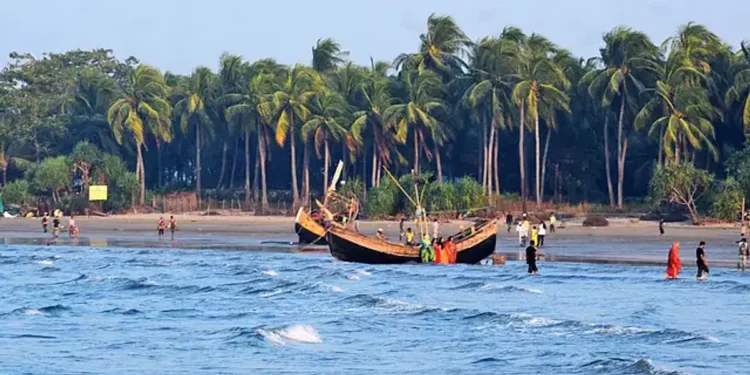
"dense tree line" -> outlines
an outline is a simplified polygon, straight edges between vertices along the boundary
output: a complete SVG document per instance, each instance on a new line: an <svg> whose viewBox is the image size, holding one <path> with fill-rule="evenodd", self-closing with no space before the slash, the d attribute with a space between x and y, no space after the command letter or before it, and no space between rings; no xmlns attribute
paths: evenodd
<svg viewBox="0 0 750 375"><path fill-rule="evenodd" d="M86 141L106 154L122 158L140 185L137 202L144 204L147 191L244 189L245 200L256 202L260 213L267 211L270 190L290 191L294 205L309 204L310 196L326 189L335 159L345 161L345 180L361 179L366 191L386 179L385 168L397 175L413 170L433 172L438 184L467 176L477 179L491 204L501 194L514 193L539 205L544 199L605 202L620 209L627 199L647 196L654 170L687 163L724 178L726 161L745 145L745 135L750 123L750 51L744 44L735 49L702 25L687 23L659 46L643 32L620 26L604 34L599 56L580 58L541 35L506 26L498 35L471 40L450 17L431 15L415 52L402 53L392 62L373 62L368 66L355 65L333 39L320 39L312 49L311 65L284 66L269 58L252 62L228 53L220 57L217 70L200 66L187 76L164 73L135 59L117 60L109 50L78 51L40 56L14 53L0 75L0 171L3 183L20 177L29 164L60 155L71 155L79 141Z"/></svg>

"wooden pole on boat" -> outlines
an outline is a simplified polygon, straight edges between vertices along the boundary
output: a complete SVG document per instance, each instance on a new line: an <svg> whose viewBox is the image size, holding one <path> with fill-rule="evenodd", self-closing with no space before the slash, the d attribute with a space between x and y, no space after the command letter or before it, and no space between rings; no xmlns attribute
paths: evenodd
<svg viewBox="0 0 750 375"><path fill-rule="evenodd" d="M324 197L323 206L327 205L329 196L330 196L330 193L335 191L336 189L336 185L341 175L344 166L342 161L339 161L338 165L333 177L329 186L328 191L325 192Z"/></svg>

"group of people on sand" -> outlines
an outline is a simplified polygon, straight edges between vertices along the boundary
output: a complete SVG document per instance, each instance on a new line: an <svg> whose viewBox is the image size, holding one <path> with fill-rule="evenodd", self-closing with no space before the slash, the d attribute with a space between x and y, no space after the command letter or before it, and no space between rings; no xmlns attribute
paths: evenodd
<svg viewBox="0 0 750 375"><path fill-rule="evenodd" d="M160 217L157 223L157 231L159 239L163 239L165 232L167 225L171 233L171 240L174 240L174 235L176 228L176 221L173 216L170 216L169 222L167 224L162 216Z"/></svg>
<svg viewBox="0 0 750 375"><path fill-rule="evenodd" d="M527 242L536 246L543 247L545 243L545 239L548 232L548 228L546 223L543 219L538 225L532 225L529 220L526 213L524 212L521 219L518 222L516 226L516 231L518 235L519 247L526 247ZM557 222L556 215L552 213L549 219L549 233L555 233L555 226ZM509 233L513 222L513 216L509 212L506 216L506 224Z"/></svg>

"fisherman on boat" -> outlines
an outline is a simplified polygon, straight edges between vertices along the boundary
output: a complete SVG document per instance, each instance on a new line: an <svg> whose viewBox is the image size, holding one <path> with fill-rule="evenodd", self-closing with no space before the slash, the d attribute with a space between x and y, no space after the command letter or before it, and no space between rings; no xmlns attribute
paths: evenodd
<svg viewBox="0 0 750 375"><path fill-rule="evenodd" d="M414 232L413 232L411 227L408 227L405 233L405 240L406 240L405 244L408 246L413 246L415 245L414 238Z"/></svg>
<svg viewBox="0 0 750 375"><path fill-rule="evenodd" d="M387 239L384 234L382 228L379 228L376 234L376 238L382 241L387 241Z"/></svg>

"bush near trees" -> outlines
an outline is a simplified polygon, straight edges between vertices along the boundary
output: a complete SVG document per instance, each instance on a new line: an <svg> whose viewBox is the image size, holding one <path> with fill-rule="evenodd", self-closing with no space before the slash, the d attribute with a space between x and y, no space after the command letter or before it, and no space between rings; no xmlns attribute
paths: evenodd
<svg viewBox="0 0 750 375"><path fill-rule="evenodd" d="M699 201L708 190L713 180L713 176L705 170L699 169L691 164L685 163L671 164L657 169L651 182L651 194L654 202L674 203L685 207L687 210L693 223L697 224L701 223L698 211L698 205Z"/></svg>

